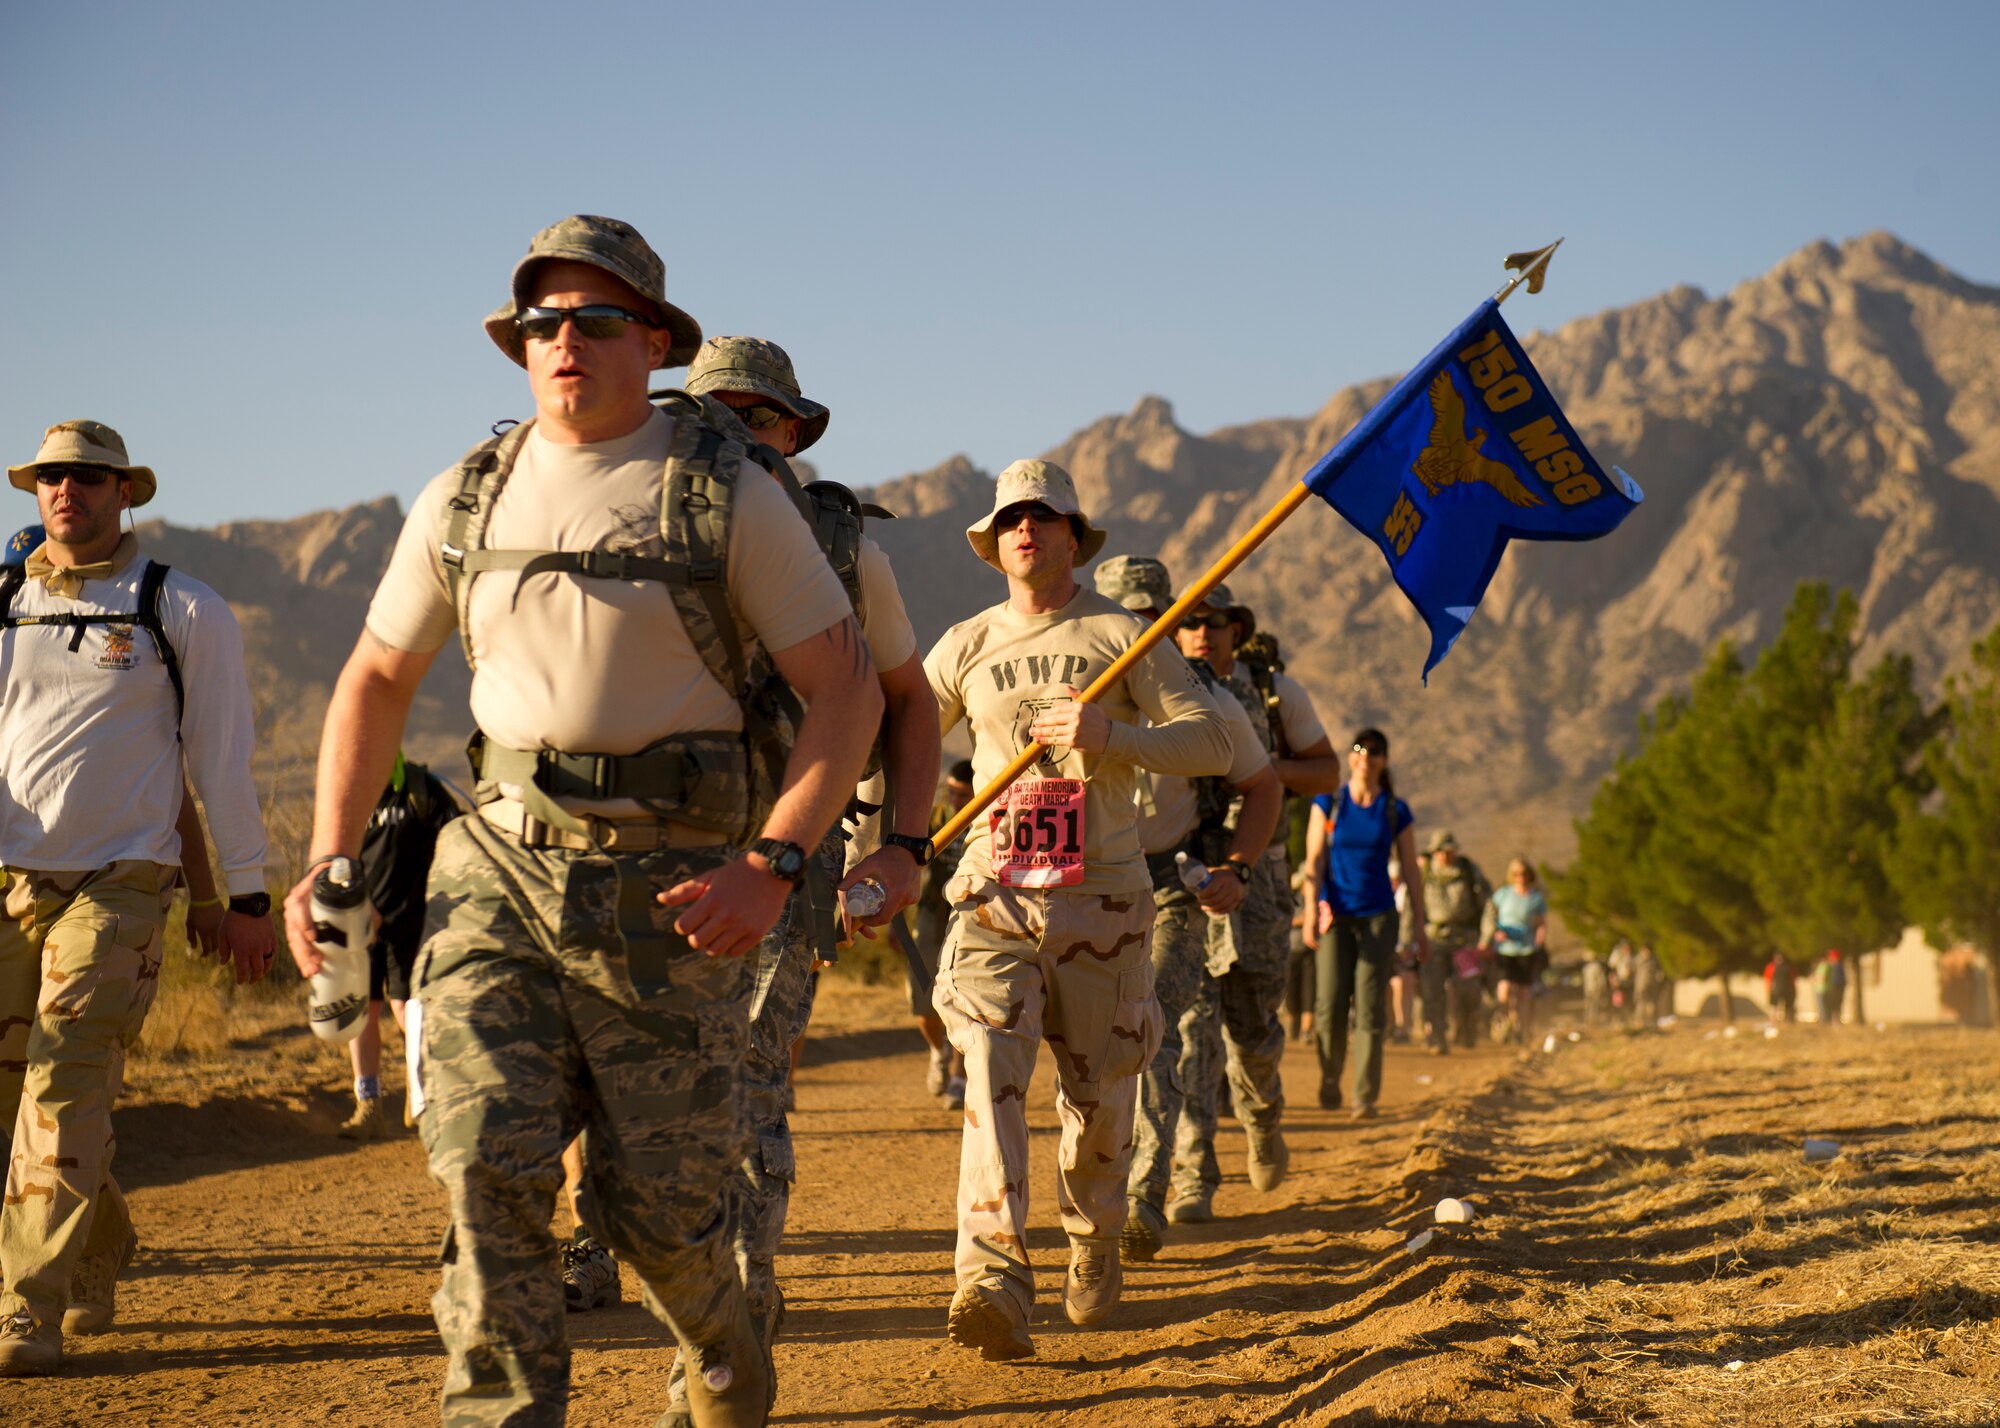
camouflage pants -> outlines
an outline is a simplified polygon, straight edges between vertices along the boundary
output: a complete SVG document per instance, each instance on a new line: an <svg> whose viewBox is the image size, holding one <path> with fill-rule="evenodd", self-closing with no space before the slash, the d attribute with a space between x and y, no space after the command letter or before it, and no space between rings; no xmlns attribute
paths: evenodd
<svg viewBox="0 0 2000 1428"><path fill-rule="evenodd" d="M1140 1072L1155 1054L1163 1031L1147 949L1154 912L1149 892L1103 895L1002 887L991 881L963 875L947 888L955 914L933 997L953 1047L965 1057L967 1085L958 1197L957 1280L1010 1292L1025 1315L1032 1304L1034 1281L1026 1246L1028 1147L1026 1099L1040 1042L1046 1038L1055 1059L1060 1137L1057 1192L1063 1225L1071 1239L1113 1244L1124 1224L1127 1175Z"/></svg>
<svg viewBox="0 0 2000 1428"><path fill-rule="evenodd" d="M708 957L690 948L653 895L731 856L721 847L609 855L557 849L531 850L477 816L450 823L437 842L416 991L422 1004L423 1132L432 1175L447 1192L451 1217L434 1311L449 1357L442 1407L449 1428L560 1424L567 1408L569 1356L556 1247L550 1228L564 1146L581 1131L585 1174L578 1194L586 1225L644 1281L648 1306L686 1348L749 1343L750 1323L739 1277L730 1259L724 1189L744 1150L739 1085L747 1041L751 967L742 959Z"/></svg>
<svg viewBox="0 0 2000 1428"><path fill-rule="evenodd" d="M1156 890L1151 954L1155 993L1164 1023L1162 1041L1143 1074L1134 1138L1134 1153L1127 1183L1127 1196L1163 1210L1172 1166L1172 1157L1184 1100L1182 1018L1199 996L1206 978L1204 963L1208 915L1183 890Z"/></svg>
<svg viewBox="0 0 2000 1428"><path fill-rule="evenodd" d="M1292 898L1283 846L1270 848L1253 869L1242 905L1227 919L1210 919L1208 977L1198 997L1183 1016L1181 1078L1186 1096L1175 1144L1173 1182L1177 1196L1214 1191L1221 1183L1215 1148L1221 1087L1226 1073L1237 1116L1247 1125L1274 1129L1281 1120L1284 1103L1281 1068L1285 1044L1282 1009L1289 964Z"/></svg>
<svg viewBox="0 0 2000 1428"><path fill-rule="evenodd" d="M83 1254L117 1249L131 1230L124 1200L109 1172L115 1147L110 1110L121 1085L125 1053L136 1040L157 989L161 960L161 930L178 876L177 869L130 859L88 873L5 872L5 921L0 923L0 1100L13 1130L0 1223L0 1316L26 1309L38 1322L60 1324L76 1263Z"/></svg>

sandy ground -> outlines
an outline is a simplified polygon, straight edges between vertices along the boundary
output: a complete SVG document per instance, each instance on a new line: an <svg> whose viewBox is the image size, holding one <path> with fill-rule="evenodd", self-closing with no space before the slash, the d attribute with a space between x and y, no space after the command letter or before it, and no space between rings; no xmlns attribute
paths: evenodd
<svg viewBox="0 0 2000 1428"><path fill-rule="evenodd" d="M1393 1047L1383 1117L1363 1125L1309 1108L1316 1073L1302 1045L1287 1062L1294 1173L1277 1192L1260 1196L1244 1181L1241 1134L1226 1121L1218 1223L1176 1233L1159 1263L1128 1267L1126 1301L1113 1327L1077 1331L1060 1317L1061 1233L1053 1211L1054 1124L1047 1076L1038 1080L1031 1245L1043 1280L1034 1362L992 1366L945 1343L957 1126L922 1095L923 1055L895 994L833 981L800 1079L797 1125L801 1183L780 1275L791 1297L776 1423L807 1425L1310 1425L1371 1422L1980 1423L2000 1421L2000 1259L1991 1207L2000 1188L1994 1037L1963 1033L1788 1032L1780 1038L1599 1034L1526 1056L1494 1049L1439 1060ZM0 1382L0 1424L433 1423L442 1358L428 1310L443 1213L413 1138L356 1148L331 1137L347 1106L340 1064L284 1022L231 1052L141 1060L119 1116L120 1162L144 1244L122 1287L115 1331L81 1342L60 1379ZM574 1317L574 1424L649 1424L662 1406L668 1351L628 1282L625 1307ZM1406 1251L1446 1192L1475 1199L1479 1221ZM1806 1133L1842 1143L1833 1163L1807 1166L1798 1150Z"/></svg>

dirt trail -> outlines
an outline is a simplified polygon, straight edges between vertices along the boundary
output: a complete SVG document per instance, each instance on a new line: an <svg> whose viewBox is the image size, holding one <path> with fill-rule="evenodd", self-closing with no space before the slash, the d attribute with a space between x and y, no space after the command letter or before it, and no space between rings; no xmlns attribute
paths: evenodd
<svg viewBox="0 0 2000 1428"><path fill-rule="evenodd" d="M1159 1263L1132 1267L1115 1328L1073 1330L1058 1309L1063 1241L1053 1207L1054 1122L1046 1073L1037 1080L1031 1246L1042 1278L1033 1363L990 1366L944 1342L958 1129L923 1096L920 1046L895 995L832 982L798 1088L799 1192L780 1275L791 1297L776 1422L791 1425L1275 1425L1389 1422L1717 1421L1659 1411L1760 1382L1769 1393L1741 1422L1919 1421L1785 1414L1777 1374L1802 1316L1765 1308L1812 1289L1743 1275L1814 1273L1828 1245L1891 1259L1855 1269L1851 1324L1831 1294L1812 1343L1863 1344L1868 1363L1908 1362L1944 1381L1925 1390L1940 1410L1991 1384L1954 1352L1993 1351L2000 1284L1991 1238L1964 1237L1968 1185L2000 1186L2000 1148L1966 1096L1995 1111L1990 1046L1915 1036L1711 1043L1694 1034L1589 1040L1544 1058L1489 1050L1437 1060L1392 1047L1382 1119L1362 1124L1300 1106L1317 1076L1304 1046L1288 1057L1293 1175L1271 1196L1248 1189L1239 1131L1226 1121L1218 1224L1180 1230ZM345 1107L339 1064L287 1029L227 1058L140 1063L120 1119L120 1163L145 1245L122 1286L118 1329L83 1343L60 1380L0 1383L0 1423L17 1424L433 1423L441 1356L428 1311L442 1211L414 1139L351 1148L330 1135ZM627 1284L626 1306L569 1319L575 1352L572 1424L649 1424L660 1408L668 1351ZM1412 1257L1401 1248L1451 1190L1483 1198L1481 1222ZM1790 1138L1802 1129L1839 1133L1851 1148L1832 1171L1800 1172ZM1949 1270L1933 1287L1874 1292L1898 1273L1908 1240ZM1959 1221L1937 1221L1897 1196L1958 1206ZM1949 1070L1975 1049L1984 1059L1972 1090ZM1844 1402L1898 1402L1855 1379ZM1725 1081L1729 1061L1754 1063L1757 1086ZM1749 1378L1718 1367L1723 1353L1759 1360ZM1913 1089L1944 1109L1889 1111ZM1748 1325L1776 1334L1757 1352Z"/></svg>

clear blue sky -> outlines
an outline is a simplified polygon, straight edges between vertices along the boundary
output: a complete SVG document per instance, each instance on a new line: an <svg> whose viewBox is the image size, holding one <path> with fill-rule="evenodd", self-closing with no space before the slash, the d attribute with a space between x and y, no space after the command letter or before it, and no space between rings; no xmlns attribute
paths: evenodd
<svg viewBox="0 0 2000 1428"><path fill-rule="evenodd" d="M48 422L87 415L117 425L163 480L153 511L186 524L285 515L418 488L502 416L527 413L526 383L479 329L533 230L576 210L632 220L666 256L670 294L714 333L756 333L783 342L835 417L815 456L824 474L864 485L966 453L993 470L1151 392L1169 397L1191 429L1313 410L1342 385L1402 369L1498 282L1503 252L1568 235L1550 286L1515 322L1542 329L1688 281L1721 292L1813 239L1887 228L1974 280L2000 282L1999 5L1954 5L1041 5L106 4L8 4L0 21L0 333L0 455L24 461Z"/></svg>

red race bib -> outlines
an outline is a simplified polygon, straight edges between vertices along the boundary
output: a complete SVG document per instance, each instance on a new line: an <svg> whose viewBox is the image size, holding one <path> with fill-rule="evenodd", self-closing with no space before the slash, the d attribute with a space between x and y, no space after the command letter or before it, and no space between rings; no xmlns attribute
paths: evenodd
<svg viewBox="0 0 2000 1428"><path fill-rule="evenodd" d="M1042 888L1076 885L1084 880L1085 781L1062 778L1023 778L1012 784L989 811L990 853L995 879L1005 886Z"/></svg>

